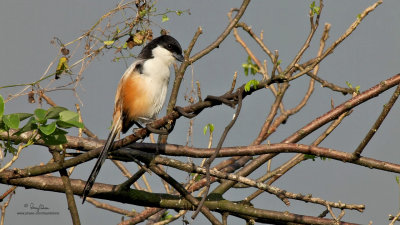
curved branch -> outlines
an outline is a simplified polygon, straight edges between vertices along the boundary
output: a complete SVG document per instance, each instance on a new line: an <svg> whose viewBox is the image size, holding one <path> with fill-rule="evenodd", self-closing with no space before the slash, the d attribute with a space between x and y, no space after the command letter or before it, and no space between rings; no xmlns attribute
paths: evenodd
<svg viewBox="0 0 400 225"><path fill-rule="evenodd" d="M192 205L185 200L177 196L165 194L151 193L132 189L116 191L116 185L98 184L97 182L92 188L97 192L91 192L91 197L99 198L114 201L118 201L124 203L162 208L193 210ZM233 202L219 198L214 199L208 199L204 205L208 207L210 210L218 212L228 212L232 215L243 218L247 218L249 217L256 218L257 221L275 221L308 224L332 224L335 220L295 214L287 212L280 212L255 208L248 205L244 205L238 202ZM12 180L0 179L0 183L9 184L23 187L55 192L64 193L64 187L61 178L43 175L34 177L13 179ZM81 195L85 183L81 180L71 179L71 183L72 189L75 195ZM339 222L342 225L356 225L353 223Z"/></svg>
<svg viewBox="0 0 400 225"><path fill-rule="evenodd" d="M227 147L221 148L218 154L218 157L245 156L251 156L268 154L289 153L299 153L313 155L320 157L325 157L337 160L367 167L391 172L400 173L400 165L371 158L365 157L355 158L353 154L328 148L301 144L287 143L281 143L277 144L269 144L252 146L234 147ZM185 156L197 158L206 158L212 156L216 149L202 148L196 148L185 146L166 144L168 145L147 144L145 143L137 144L128 145L125 149L129 149L131 151L135 149L139 149L148 152L157 153L172 156ZM120 151L116 151L114 155L119 155Z"/></svg>

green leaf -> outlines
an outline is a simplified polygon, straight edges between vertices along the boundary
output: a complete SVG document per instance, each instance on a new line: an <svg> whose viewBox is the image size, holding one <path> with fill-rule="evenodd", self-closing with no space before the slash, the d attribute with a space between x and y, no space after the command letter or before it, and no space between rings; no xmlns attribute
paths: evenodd
<svg viewBox="0 0 400 225"><path fill-rule="evenodd" d="M58 120L57 122L56 120L57 125L62 128L69 128L73 127L82 128L84 127L83 123L81 123L77 121L69 121L67 122Z"/></svg>
<svg viewBox="0 0 400 225"><path fill-rule="evenodd" d="M3 115L4 111L4 100L2 96L0 94L0 119Z"/></svg>
<svg viewBox="0 0 400 225"><path fill-rule="evenodd" d="M314 162L316 157L317 156L313 155L305 154L304 157L305 155L305 159L312 159Z"/></svg>
<svg viewBox="0 0 400 225"><path fill-rule="evenodd" d="M110 46L116 41L110 40L106 41L103 42L103 43L108 46Z"/></svg>
<svg viewBox="0 0 400 225"><path fill-rule="evenodd" d="M34 115L30 113L14 113L17 114L19 117L20 121L22 121L26 119L31 117L32 116Z"/></svg>
<svg viewBox="0 0 400 225"><path fill-rule="evenodd" d="M206 136L206 134L209 127L210 133L210 134L213 133L214 129L214 124L210 123L206 125L203 129L204 136L205 134Z"/></svg>
<svg viewBox="0 0 400 225"><path fill-rule="evenodd" d="M5 152L4 156L6 156L6 153L9 152L13 154L14 155L16 154L18 150L14 147L13 148L12 142L7 141L6 143L5 141Z"/></svg>
<svg viewBox="0 0 400 225"><path fill-rule="evenodd" d="M48 135L52 134L56 129L56 122L53 122L47 125L45 125L39 126L39 129L43 134Z"/></svg>
<svg viewBox="0 0 400 225"><path fill-rule="evenodd" d="M65 111L69 110L68 109L63 107L55 106L57 107L52 107L48 109L46 115L46 119L58 119L59 117L59 113Z"/></svg>
<svg viewBox="0 0 400 225"><path fill-rule="evenodd" d="M162 17L162 22L165 22L169 21L169 18L165 13Z"/></svg>
<svg viewBox="0 0 400 225"><path fill-rule="evenodd" d="M356 93L360 93L360 85L357 85L355 89Z"/></svg>
<svg viewBox="0 0 400 225"><path fill-rule="evenodd" d="M174 216L170 215L168 211L165 211L162 216L161 215L160 221L163 221L169 219L173 217Z"/></svg>
<svg viewBox="0 0 400 225"><path fill-rule="evenodd" d="M247 61L248 64L251 64L252 62L251 58L252 57L248 56Z"/></svg>
<svg viewBox="0 0 400 225"><path fill-rule="evenodd" d="M31 131L37 129L37 122L35 118L33 117L31 117L25 125L19 130L12 135L14 135L18 136L23 133L29 131Z"/></svg>
<svg viewBox="0 0 400 225"><path fill-rule="evenodd" d="M46 123L47 119L46 118L47 111L43 109L39 108L35 110L34 113L36 120L40 123L44 123L42 124Z"/></svg>
<svg viewBox="0 0 400 225"><path fill-rule="evenodd" d="M320 13L320 7L315 7L314 10L314 11L318 16Z"/></svg>
<svg viewBox="0 0 400 225"><path fill-rule="evenodd" d="M245 75L248 76L249 72L250 71L252 75L254 75L259 71L259 67L255 64L252 61L250 56L248 56L247 61L247 62L242 64L242 66L244 70Z"/></svg>
<svg viewBox="0 0 400 225"><path fill-rule="evenodd" d="M248 64L243 63L242 66L244 69L245 76L248 76L249 71L249 67Z"/></svg>
<svg viewBox="0 0 400 225"><path fill-rule="evenodd" d="M74 121L78 121L79 117L78 113L72 111L66 110L67 111L63 111L59 113L59 118L60 120L65 122Z"/></svg>
<svg viewBox="0 0 400 225"><path fill-rule="evenodd" d="M305 159L312 159L314 162L317 157L318 156L313 155L305 154L304 157L305 155ZM323 156L319 157L319 158L324 161L328 158L324 157L321 157Z"/></svg>
<svg viewBox="0 0 400 225"><path fill-rule="evenodd" d="M20 120L18 114L10 114L8 115L3 115L3 122L10 128L14 129L18 129L20 122Z"/></svg>
<svg viewBox="0 0 400 225"><path fill-rule="evenodd" d="M259 81L254 79L252 80L251 80L248 82L246 84L244 88L246 92L250 91L250 90L252 86L255 90L256 89L258 84L259 84Z"/></svg>
<svg viewBox="0 0 400 225"><path fill-rule="evenodd" d="M211 134L214 130L214 124L209 124Z"/></svg>
<svg viewBox="0 0 400 225"><path fill-rule="evenodd" d="M56 128L54 132L50 135L42 135L41 138L45 143L45 144L50 145L58 145L67 143L67 140L65 134L67 134L67 132L61 129L57 128Z"/></svg>
<svg viewBox="0 0 400 225"><path fill-rule="evenodd" d="M399 185L400 183L399 176L394 177L396 178L396 181Z"/></svg>
<svg viewBox="0 0 400 225"><path fill-rule="evenodd" d="M254 75L259 71L259 67L255 64L253 64L251 68L251 72L253 76Z"/></svg>
<svg viewBox="0 0 400 225"><path fill-rule="evenodd" d="M82 128L84 127L83 123L79 122L79 115L75 112L67 110L68 111L63 111L59 113L60 117L58 121L57 120L57 125L61 127L66 128L75 127Z"/></svg>
<svg viewBox="0 0 400 225"><path fill-rule="evenodd" d="M347 81L345 81L346 85L350 88L353 88L351 83Z"/></svg>
<svg viewBox="0 0 400 225"><path fill-rule="evenodd" d="M199 175L195 177L195 180L196 182L201 180L204 176L199 174Z"/></svg>
<svg viewBox="0 0 400 225"><path fill-rule="evenodd" d="M320 7L315 5L315 1L314 1L310 4L311 14L313 17L314 15L315 14L319 15L320 11Z"/></svg>
<svg viewBox="0 0 400 225"><path fill-rule="evenodd" d="M32 116L34 114L26 113L15 113L12 115L16 116L15 115L19 117L19 121L22 121ZM4 115L0 117L0 129L4 130L8 130L10 127L5 125L5 122L3 120Z"/></svg>
<svg viewBox="0 0 400 225"><path fill-rule="evenodd" d="M244 88L245 92L251 91L250 90L251 86L249 82L250 82L249 80L248 84L247 82Z"/></svg>

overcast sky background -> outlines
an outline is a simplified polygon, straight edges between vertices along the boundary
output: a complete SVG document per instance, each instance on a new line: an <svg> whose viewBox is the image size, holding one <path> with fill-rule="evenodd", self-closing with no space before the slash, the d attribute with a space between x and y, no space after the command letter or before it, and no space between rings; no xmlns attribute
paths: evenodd
<svg viewBox="0 0 400 225"><path fill-rule="evenodd" d="M28 0L17 0L0 2L0 86L35 81L41 76L59 51L49 43L55 35L65 43L75 39L88 29L105 13L116 6L119 1L101 0L94 1ZM321 161L304 161L273 185L292 192L308 194L331 201L367 205L364 213L346 211L345 221L367 224L371 220L376 224L388 224L387 214L396 214L399 207L399 189L395 181L396 174L365 168L331 160ZM354 85L360 85L362 91L400 72L399 66L400 52L400 2L395 0L385 0L383 4L368 16L351 36L330 56L321 65L319 76L342 86L348 81ZM297 1L256 1L251 2L242 20L252 27L257 34L264 29L264 41L271 50L278 49L284 67L290 62L307 37L309 29L308 11L311 0ZM112 114L114 95L117 84L126 67L123 62L113 62L113 50L95 60L85 72L79 94L84 104L81 106L85 125L102 138L106 137ZM202 26L203 32L193 51L194 54L214 41L228 22L226 14L231 7L240 7L241 1L201 1L174 0L159 2L157 8L161 11L166 8L177 9L190 9L191 15L180 16L170 15L170 21L161 24L161 17L157 21L171 33L181 44L185 50L198 26ZM178 99L178 105L185 105L184 96L186 88L190 88L191 76L200 81L203 95L219 95L229 90L234 72L239 71L238 85L247 82L250 78L244 76L241 65L248 57L231 35L220 47L188 68ZM17 188L17 192L7 209L6 224L54 224L55 220L62 224L70 224L71 220L64 194ZM356 109L344 122L321 146L349 152L355 149L379 114L383 105L393 93L394 88ZM225 142L225 146L246 145L252 142L259 129L273 99L269 91L260 91L245 99L244 107L238 120ZM313 45L303 61L315 56L323 26L327 22L332 24L328 45L338 38L364 9L375 2L370 0L331 0L325 2L319 29L314 39ZM269 139L273 143L279 142L313 119L329 110L331 97L337 106L350 97L323 88L317 84L313 96L306 108L294 116ZM400 164L399 138L400 132L399 120L400 107L397 103L363 155ZM193 145L197 147L207 147L207 137L202 134L203 127L208 123L215 123L215 141L219 138L235 111L223 105L202 112L195 120ZM318 216L325 208L292 200L289 208L274 196L263 194L254 203L256 207ZM99 221L103 224L116 224L121 219L121 215L98 209L88 203L81 205L80 197L76 197L82 224L92 224ZM51 157L45 148L35 147L23 151L20 159L15 163L15 167L25 167L48 161ZM283 101L287 104L286 108L293 106L301 99L306 90L308 78L304 77L293 82ZM125 180L112 163L106 162L96 181L117 185ZM43 204L52 211L59 212L59 216L21 216L16 213L27 210L23 205L32 203ZM6 113L31 112L39 105L28 103L26 96L6 104ZM188 119L181 118L169 139L168 143L185 144ZM58 103L73 110L77 101L69 91L48 94ZM94 164L94 160L78 167L71 177L86 179ZM241 32L242 37L262 60L266 58L246 34ZM224 197L230 200L240 200L247 196L239 190L226 193ZM274 168L294 155L286 154L275 158L271 163ZM21 89L0 89L0 94L5 97ZM321 130L300 142L309 145ZM120 204L125 209L142 211L141 207ZM192 224L204 224L204 218L200 215ZM244 224L243 220L231 219L230 224ZM170 169L170 173L180 178L188 178ZM7 185L0 185L0 194L9 189ZM164 192L160 185L152 187L155 192ZM262 174L261 170L250 176L255 179ZM150 180L159 180L155 175L147 175ZM159 27L153 26L154 34L159 33ZM137 166L132 163L127 166L133 170ZM66 82L61 79L55 82ZM178 221L172 224L182 224Z"/></svg>

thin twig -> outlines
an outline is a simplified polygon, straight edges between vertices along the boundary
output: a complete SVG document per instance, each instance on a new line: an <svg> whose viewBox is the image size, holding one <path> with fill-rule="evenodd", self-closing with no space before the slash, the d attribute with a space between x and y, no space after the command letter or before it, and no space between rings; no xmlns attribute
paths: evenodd
<svg viewBox="0 0 400 225"><path fill-rule="evenodd" d="M313 14L312 9L310 9L310 31L308 36L305 42L302 47L289 65L285 70L283 73L285 75L293 68L295 64L297 64L307 49L309 48L310 44L311 41L319 25L319 20L323 7L323 2L324 1L320 0L320 11L316 16L315 23L313 19L314 12Z"/></svg>
<svg viewBox="0 0 400 225"><path fill-rule="evenodd" d="M365 137L360 143L358 147L356 149L353 154L354 154L355 159L360 157L361 153L377 131L383 122L397 100L400 94L400 85L399 85L394 92L390 99L384 106L381 113L369 131Z"/></svg>
<svg viewBox="0 0 400 225"><path fill-rule="evenodd" d="M192 216L192 219L195 219L201 208L208 194L209 189L211 184L210 171L210 167L212 163L216 158L217 157L222 146L230 130L236 122L241 110L242 106L242 95L240 92L239 96L237 108L232 120L231 121L225 128L223 133L212 156L205 162L206 174L207 183L204 192L203 196L195 212ZM244 91L244 89L241 90Z"/></svg>
<svg viewBox="0 0 400 225"><path fill-rule="evenodd" d="M392 217L394 216L389 215L389 219L391 219L391 221L389 225L394 225L397 220L398 222L398 220L400 217L400 211L396 216Z"/></svg>
<svg viewBox="0 0 400 225"><path fill-rule="evenodd" d="M185 214L186 214L187 210L181 210L178 212L179 213L175 215L170 218L164 220L153 224L154 225L163 225L168 224L178 219Z"/></svg>
<svg viewBox="0 0 400 225"><path fill-rule="evenodd" d="M267 192L276 196L285 202L285 204L288 204L287 198L323 205L325 206L327 204L330 206L335 208L356 210L361 212L365 209L365 205L346 204L339 202L338 203L334 202L327 201L320 198L314 197L310 195L306 195L298 194L286 191L276 187L270 186L266 184L259 182L253 180L246 177L238 176L234 174L227 173L212 169L209 174L220 179L227 179L245 184L249 186L254 187ZM167 165L188 172L206 174L208 169L199 167L189 163L183 163L175 161L172 162L168 159L160 156L155 159L157 163Z"/></svg>
<svg viewBox="0 0 400 225"><path fill-rule="evenodd" d="M5 217L6 208L8 207L14 192L10 193L10 194L7 201L1 206L1 216L0 225L4 225Z"/></svg>
<svg viewBox="0 0 400 225"><path fill-rule="evenodd" d="M9 195L14 192L17 187L18 186L13 186L10 188L0 196L0 201L1 203L4 199L5 198Z"/></svg>
<svg viewBox="0 0 400 225"><path fill-rule="evenodd" d="M126 216L130 217L134 217L138 215L138 213L134 211L131 211L123 209L113 206L112 205L100 202L92 198L89 197L85 200L90 203L92 204L98 208L104 209L112 212L120 214Z"/></svg>
<svg viewBox="0 0 400 225"><path fill-rule="evenodd" d="M137 224L146 220L146 219L159 212L164 209L158 208L148 208L139 213L134 217L127 220L125 220L118 224L119 225L128 225Z"/></svg>
<svg viewBox="0 0 400 225"><path fill-rule="evenodd" d="M80 221L79 214L77 209L73 190L72 191L72 186L69 178L68 171L64 169L59 170L59 171L61 178L62 181L65 188L65 193L67 200L68 208L70 212L73 225L81 225ZM62 164L63 160L64 160L58 151L56 150L49 149L53 156L55 162L58 163Z"/></svg>
<svg viewBox="0 0 400 225"><path fill-rule="evenodd" d="M233 18L225 29L216 40L204 49L197 53L189 59L192 63L196 61L207 54L211 51L219 46L221 42L225 40L225 39L231 31L236 25L237 24L247 8L247 7L250 2L250 0L243 0L242 4L237 12L237 13L234 18Z"/></svg>
<svg viewBox="0 0 400 225"><path fill-rule="evenodd" d="M151 170L167 182L173 187L188 201L195 207L199 205L199 201L195 198L180 184L173 178L166 173L156 165L153 165L149 167ZM222 225L222 223L217 220L207 207L203 205L201 208L201 211L208 220L213 224L217 224Z"/></svg>
<svg viewBox="0 0 400 225"><path fill-rule="evenodd" d="M121 162L117 160L112 160L112 161L122 173L123 175L129 179L133 178L132 177L132 175L129 171L122 163L123 162ZM132 182L129 186L133 183L134 187L138 190L143 190L142 186L141 188L140 185L136 182L137 178L134 182ZM136 173L141 173L142 171L142 169L141 169Z"/></svg>
<svg viewBox="0 0 400 225"><path fill-rule="evenodd" d="M384 1L380 0L379 0L372 5L366 8L356 19L349 27L344 33L344 34L337 39L320 57L315 58L314 62L310 65L306 67L304 71L302 71L298 74L295 76L298 76L302 74L305 74L313 69L313 68L334 51L334 49L346 39L358 26L361 22L367 15L378 7Z"/></svg>

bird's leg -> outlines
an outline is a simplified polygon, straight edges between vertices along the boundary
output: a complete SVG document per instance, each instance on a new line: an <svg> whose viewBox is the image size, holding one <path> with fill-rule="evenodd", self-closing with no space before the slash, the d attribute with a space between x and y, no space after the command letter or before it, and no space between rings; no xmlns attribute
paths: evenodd
<svg viewBox="0 0 400 225"><path fill-rule="evenodd" d="M143 126L141 126L141 124L135 121L133 121L134 124L138 126L138 128L143 128Z"/></svg>
<svg viewBox="0 0 400 225"><path fill-rule="evenodd" d="M139 128L133 128L133 135L139 138L140 138L141 141L140 142L141 144L144 140L144 138L141 138L135 135L136 131L140 129L143 129L143 126L137 122L135 121L132 122Z"/></svg>

